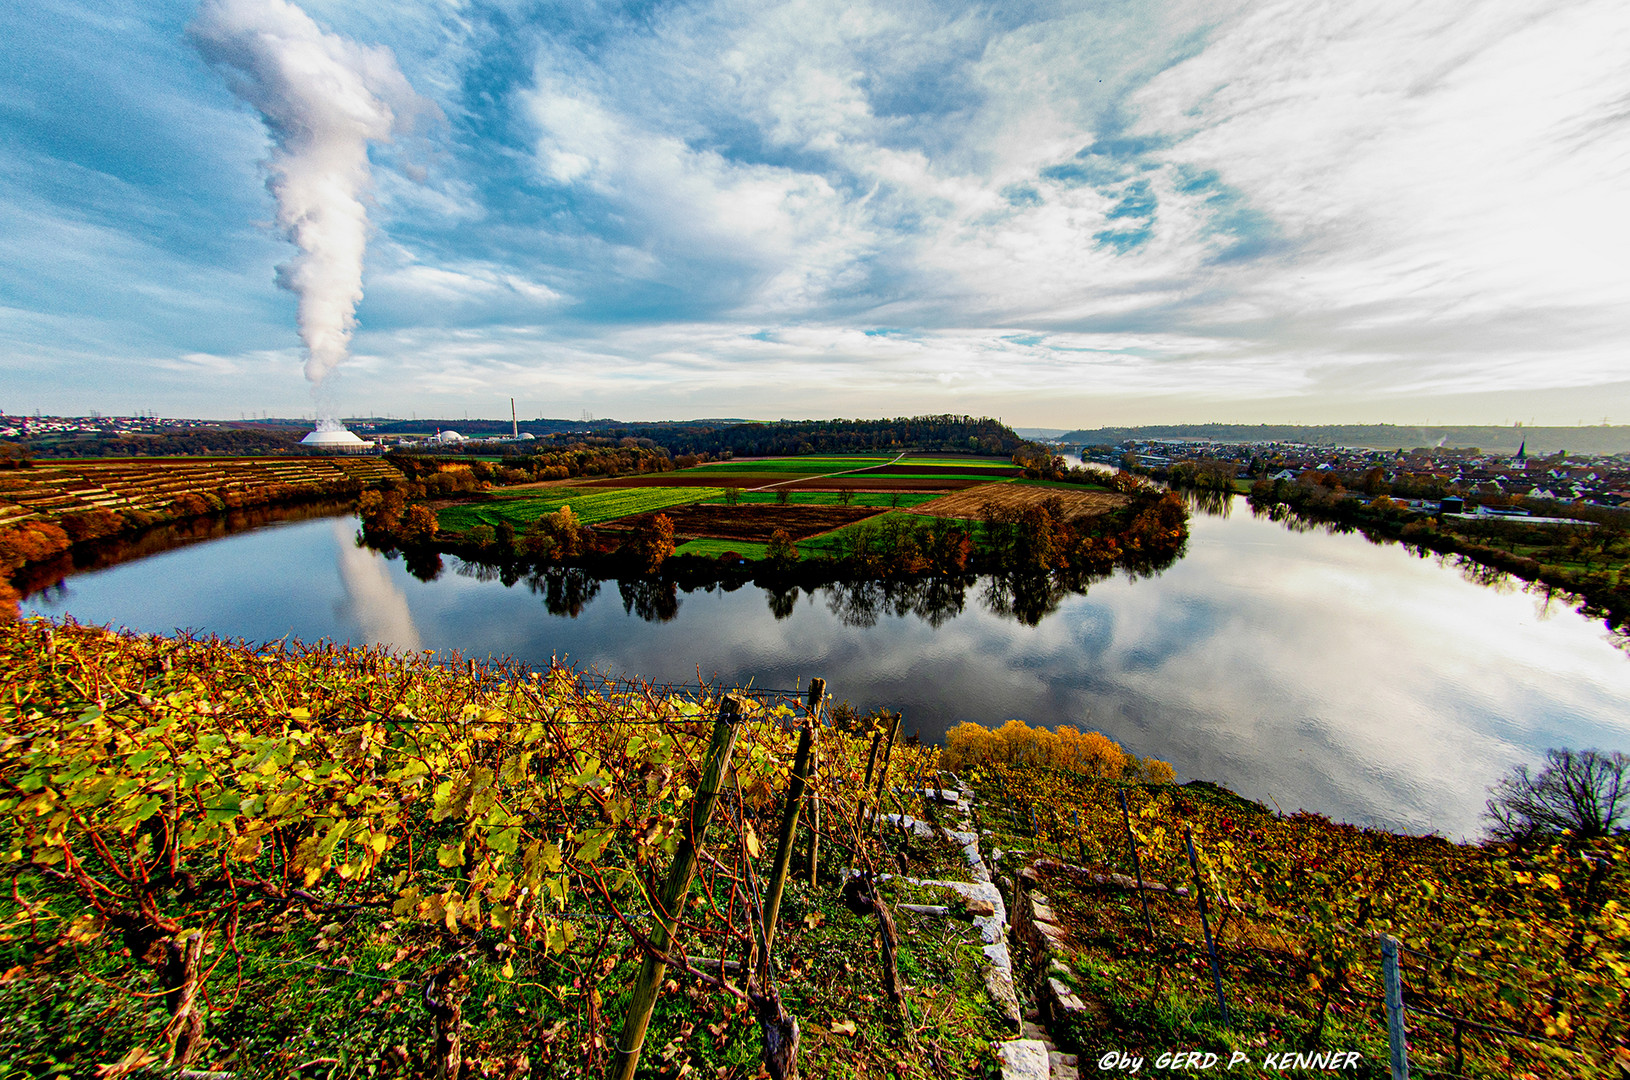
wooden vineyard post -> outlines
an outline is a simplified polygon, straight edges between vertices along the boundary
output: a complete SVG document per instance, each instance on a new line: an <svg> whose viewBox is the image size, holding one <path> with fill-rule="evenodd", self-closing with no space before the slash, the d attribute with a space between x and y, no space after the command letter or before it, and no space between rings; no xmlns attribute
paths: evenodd
<svg viewBox="0 0 1630 1080"><path fill-rule="evenodd" d="M768 890L763 907L763 935L765 954L769 954L775 935L776 925L806 786L813 745L814 726L818 721L818 704L824 692L824 680L813 679L808 694L811 716L801 731L781 822Z"/></svg>
<svg viewBox="0 0 1630 1080"><path fill-rule="evenodd" d="M1188 856L1195 883L1198 905L1209 956L1215 991L1224 1027L1231 1027L1221 979L1219 959L1209 923L1208 909L1191 830L1185 827L1184 833Z"/></svg>
<svg viewBox="0 0 1630 1080"><path fill-rule="evenodd" d="M1383 982L1388 1034L1390 1073L1392 1080L1408 1080L1409 1072L1398 952L1399 946L1397 939L1389 935L1383 935L1381 939ZM1458 1052L1459 1027L1457 1023L1456 1030Z"/></svg>
<svg viewBox="0 0 1630 1080"><path fill-rule="evenodd" d="M819 862L820 852L819 843L822 820L821 800L819 794L810 794L809 799L809 839L807 853L807 884L813 888L819 885ZM818 743L812 751L811 770L811 778L819 776L820 751Z"/></svg>
<svg viewBox="0 0 1630 1080"><path fill-rule="evenodd" d="M886 741L881 730L872 739L872 758L877 764L877 789L872 795L872 805L869 812L872 816L866 820L867 828L875 828L877 821L883 813L883 785L888 784L888 757L892 756L895 745L895 736L900 735L900 715L895 712L895 722L888 726L888 737ZM866 786L868 791L872 786L872 761L866 763Z"/></svg>
<svg viewBox="0 0 1630 1080"><path fill-rule="evenodd" d="M742 698L729 694L722 700L700 780L690 808L688 828L684 831L668 875L658 895L651 944L656 953L648 953L643 960L617 1047L617 1058L613 1074L616 1080L633 1080L652 1011L668 965L655 954L668 954L696 871L697 854L728 769L744 711Z"/></svg>
<svg viewBox="0 0 1630 1080"><path fill-rule="evenodd" d="M1072 807L1072 821L1077 840L1079 864L1084 867L1087 861L1085 852L1084 837L1081 827L1078 809Z"/></svg>
<svg viewBox="0 0 1630 1080"><path fill-rule="evenodd" d="M1154 937L1151 916L1149 910L1146 891L1141 871L1141 862L1134 834L1130 824L1128 804L1124 788L1116 788L1123 815L1123 822L1132 856L1135 878L1144 916L1148 939L1152 944Z"/></svg>
<svg viewBox="0 0 1630 1080"><path fill-rule="evenodd" d="M892 750L901 728L904 716L897 713L889 730L886 743L883 748L877 781L872 820L874 825L882 812L882 801L887 779Z"/></svg>
<svg viewBox="0 0 1630 1080"><path fill-rule="evenodd" d="M816 887L819 883L819 843L822 824L822 808L819 793L810 795L809 836L807 878L809 886ZM813 701L811 721L817 732L824 723L825 680L812 680L809 698L814 699L818 685L821 699ZM811 766L811 778L818 777L820 772L821 744L818 738L812 749Z"/></svg>
<svg viewBox="0 0 1630 1080"><path fill-rule="evenodd" d="M874 733L868 758L863 786L863 790L870 790L871 783L878 755L879 748L883 733L879 731Z"/></svg>

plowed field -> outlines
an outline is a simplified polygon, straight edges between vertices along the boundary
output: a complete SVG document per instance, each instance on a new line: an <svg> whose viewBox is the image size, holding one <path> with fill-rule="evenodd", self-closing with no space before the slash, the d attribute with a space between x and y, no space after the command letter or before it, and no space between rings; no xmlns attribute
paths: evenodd
<svg viewBox="0 0 1630 1080"><path fill-rule="evenodd" d="M1079 491L1049 487L1037 487L1001 483L981 485L952 493L907 509L902 512L932 516L972 519L980 518L985 503L993 502L1002 507L1017 510L1044 502L1055 496L1063 503L1068 518L1073 519L1096 516L1127 505L1129 500L1121 494L1093 491Z"/></svg>
<svg viewBox="0 0 1630 1080"><path fill-rule="evenodd" d="M864 470L859 476L895 475L900 476L969 476L987 479L1021 475L1023 470L1017 467L1006 467L986 465L962 465L914 464L908 461Z"/></svg>
<svg viewBox="0 0 1630 1080"><path fill-rule="evenodd" d="M880 508L830 506L766 505L739 505L735 506L690 504L661 511L673 521L676 537L697 538L703 537L729 540L767 542L777 528L785 529L793 540L801 540L883 512ZM614 533L632 529L650 520L655 514L643 514L606 523L597 527L597 532Z"/></svg>
<svg viewBox="0 0 1630 1080"><path fill-rule="evenodd" d="M803 489L890 491L894 490L911 491L938 490L953 491L985 483L981 478L960 476L938 476L930 478L889 476L872 473L815 478L792 482L786 486Z"/></svg>

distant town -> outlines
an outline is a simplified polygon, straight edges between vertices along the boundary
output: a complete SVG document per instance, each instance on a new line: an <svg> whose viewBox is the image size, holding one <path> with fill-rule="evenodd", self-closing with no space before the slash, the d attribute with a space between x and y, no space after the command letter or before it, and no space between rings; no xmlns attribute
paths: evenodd
<svg viewBox="0 0 1630 1080"><path fill-rule="evenodd" d="M1310 472L1372 477L1388 486L1440 487L1443 493L1493 503L1530 498L1616 507L1630 500L1630 454L1579 455L1563 452L1532 456L1521 443L1513 454L1490 454L1478 448L1430 448L1395 450L1312 445L1291 441L1227 442L1208 440L1131 440L1111 445L1080 446L1058 442L1060 448L1079 452L1086 460L1158 474L1181 462L1212 461L1233 465L1236 479L1249 483L1261 478L1294 480Z"/></svg>

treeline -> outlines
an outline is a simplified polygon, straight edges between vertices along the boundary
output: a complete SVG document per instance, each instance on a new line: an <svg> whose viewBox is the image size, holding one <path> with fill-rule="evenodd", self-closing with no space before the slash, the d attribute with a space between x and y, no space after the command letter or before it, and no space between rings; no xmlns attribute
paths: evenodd
<svg viewBox="0 0 1630 1080"><path fill-rule="evenodd" d="M1046 766L1096 779L1117 779L1165 784L1173 782L1176 773L1168 763L1153 758L1139 759L1099 732L1082 732L1067 724L1053 730L1031 727L1021 720L1013 719L994 731L974 722L963 722L948 732L940 759L943 768L958 770L996 763L1008 765L1025 764Z"/></svg>
<svg viewBox="0 0 1630 1080"><path fill-rule="evenodd" d="M676 466L671 457L661 448L646 440L575 440L564 445L547 447L525 455L507 456L497 463L472 457L482 449L473 447L430 455L395 451L385 458L411 479L422 481L436 474L465 470L472 474L475 480L498 484L510 484L583 477L607 477L672 471Z"/></svg>
<svg viewBox="0 0 1630 1080"><path fill-rule="evenodd" d="M837 419L717 425L704 423L656 424L596 429L603 436L644 438L667 448L672 455L744 456L749 457L918 449L951 451L1008 456L1026 442L1008 427L995 419L945 414L880 420Z"/></svg>

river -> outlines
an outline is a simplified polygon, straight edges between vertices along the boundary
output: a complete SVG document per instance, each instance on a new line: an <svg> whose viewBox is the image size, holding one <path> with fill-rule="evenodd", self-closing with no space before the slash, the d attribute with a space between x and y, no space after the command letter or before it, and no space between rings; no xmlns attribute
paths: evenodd
<svg viewBox="0 0 1630 1080"><path fill-rule="evenodd" d="M452 561L435 581L418 581L397 561L355 545L356 519L341 517L271 526L83 573L24 599L24 611L165 634L180 629L259 641L293 635L549 663L552 658L607 673L685 684L701 678L786 688L822 675L834 695L861 708L901 709L910 729L931 741L962 719L996 725L1010 718L1103 731L1130 751L1171 761L1182 779L1205 778L1285 810L1308 809L1350 822L1464 838L1477 835L1487 787L1516 762L1535 763L1550 746L1630 748L1630 660L1603 625L1517 589L1470 583L1451 563L1320 529L1301 531L1255 517L1237 496L1221 513L1196 513L1186 555L1164 573L1139 580L1121 573L1062 600L1033 626L991 610L988 580L976 582L962 599L881 596L874 590L822 590L777 598L755 586L676 594L576 581L507 584Z"/></svg>

